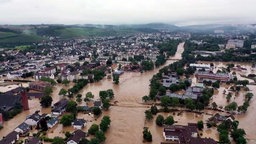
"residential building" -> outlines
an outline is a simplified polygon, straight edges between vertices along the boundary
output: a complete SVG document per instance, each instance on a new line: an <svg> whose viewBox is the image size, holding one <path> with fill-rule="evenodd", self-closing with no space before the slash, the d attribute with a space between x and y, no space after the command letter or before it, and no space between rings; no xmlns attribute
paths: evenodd
<svg viewBox="0 0 256 144"><path fill-rule="evenodd" d="M197 79L199 82L203 82L204 80L209 81L215 82L216 81L226 82L232 79L232 75L231 75L227 73L218 73L202 72L197 72L195 75Z"/></svg>
<svg viewBox="0 0 256 144"><path fill-rule="evenodd" d="M42 117L41 115L36 112L37 113L31 114L33 115L28 116L24 122L30 126L36 126Z"/></svg>
<svg viewBox="0 0 256 144"><path fill-rule="evenodd" d="M24 122L19 125L19 126L14 129L14 131L19 133L21 135L26 135L31 129L31 127L27 124Z"/></svg>
<svg viewBox="0 0 256 144"><path fill-rule="evenodd" d="M25 140L25 144L42 144L41 140L39 138L35 137L30 137L29 139Z"/></svg>
<svg viewBox="0 0 256 144"><path fill-rule="evenodd" d="M13 131L7 135L5 137L4 136L0 142L0 144L15 144L15 143L19 138L19 133L15 131Z"/></svg>
<svg viewBox="0 0 256 144"><path fill-rule="evenodd" d="M68 144L77 144L82 140L80 139L85 138L86 134L86 133L81 130L76 130L76 131L72 133L72 135L68 138L67 143Z"/></svg>
<svg viewBox="0 0 256 144"><path fill-rule="evenodd" d="M226 45L226 49L235 48L243 48L244 44L244 40L235 39L232 39L228 40L228 41Z"/></svg>
<svg viewBox="0 0 256 144"><path fill-rule="evenodd" d="M51 84L47 82L41 81L37 81L33 82L30 82L29 85L29 89L42 92L48 87L51 87Z"/></svg>
<svg viewBox="0 0 256 144"><path fill-rule="evenodd" d="M85 127L86 125L86 121L83 119L76 119L72 122L72 126L76 129L81 129Z"/></svg>
<svg viewBox="0 0 256 144"><path fill-rule="evenodd" d="M198 64L192 63L188 66L192 67L197 69L195 70L203 70L204 69L206 71L210 71L211 69L211 68L210 64Z"/></svg>
<svg viewBox="0 0 256 144"><path fill-rule="evenodd" d="M52 114L58 116L62 115L65 111L66 109L67 103L68 105L68 100L66 99L61 99L61 100L54 104L52 108Z"/></svg>
<svg viewBox="0 0 256 144"><path fill-rule="evenodd" d="M163 131L163 136L166 141L169 141L176 144L217 144L217 142L210 138L201 138L198 136L197 125L198 124L195 124L189 123L188 126L176 125L165 127Z"/></svg>

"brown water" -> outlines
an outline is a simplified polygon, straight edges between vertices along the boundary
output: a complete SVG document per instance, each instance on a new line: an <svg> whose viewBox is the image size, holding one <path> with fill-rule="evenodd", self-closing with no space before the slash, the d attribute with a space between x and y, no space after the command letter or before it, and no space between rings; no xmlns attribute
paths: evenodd
<svg viewBox="0 0 256 144"><path fill-rule="evenodd" d="M118 101L118 106L112 106L109 111L103 113L105 115L109 115L111 118L111 126L106 135L107 137L106 144L120 144L125 143L132 144L143 143L142 133L143 127L149 127L150 130L153 136L153 143L159 143L164 141L162 134L162 128L156 126L155 121L156 115L151 122L145 121L144 111L149 107L142 104L142 96L149 94L149 86L151 77L158 72L160 68L158 68L148 72L140 73L127 72L120 76L119 85L114 85L112 81L106 78L98 82L87 85L81 92L83 96L90 91L94 94L96 99L100 97L98 95L101 90L113 89L115 96L115 101ZM245 129L247 133L247 137L250 139L256 139L256 132L254 127L256 124L256 117L254 116L256 113L256 101L254 97L246 115L237 116L240 122L240 127ZM34 99L29 101L30 106L30 110L20 114L10 121L4 123L4 129L0 131L0 136L4 136L10 132L19 124L24 121L26 116L41 108L38 100ZM175 120L180 124L185 125L189 122L196 122L199 120L206 120L211 116L207 115L198 115L191 113L184 112L179 116L177 116L177 112L174 116L173 113L163 113L164 116L173 115ZM67 131L73 130L72 127L63 128L62 125L56 125L48 134L49 137L60 136L64 136L64 132ZM219 92L215 94L213 100L215 101L220 105L226 105L226 100L222 93L225 88L221 88ZM99 124L101 118L99 118L95 121L90 115L80 113L77 117L83 118L89 121L84 130L87 130L91 124L95 123ZM218 134L215 128L210 129L204 128L203 137L211 137L218 140ZM58 101L61 97L57 95L59 91L64 85L57 85L54 89L53 98L53 102ZM181 43L178 48L176 55L170 59L181 59L181 55L184 49L183 47L184 43ZM243 98L241 93L235 100L240 103L242 103ZM174 62L174 60L168 60L164 66L168 65ZM42 109L42 112L49 113L51 109ZM248 87L255 92L255 86ZM217 63L222 66L226 63ZM206 112L214 114L212 111ZM195 83L195 79L193 79L193 83ZM85 104L83 101L81 105ZM71 85L65 88L71 87ZM253 141L249 142L253 144Z"/></svg>

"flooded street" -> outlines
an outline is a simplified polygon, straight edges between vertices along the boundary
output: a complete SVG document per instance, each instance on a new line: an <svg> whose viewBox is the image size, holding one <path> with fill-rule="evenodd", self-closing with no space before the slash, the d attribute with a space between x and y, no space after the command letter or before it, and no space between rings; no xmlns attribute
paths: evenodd
<svg viewBox="0 0 256 144"><path fill-rule="evenodd" d="M106 135L106 144L115 144L126 143L131 144L138 143L142 143L143 140L142 135L143 127L149 127L153 137L153 143L159 143L164 141L162 134L163 128L159 127L155 124L155 118L150 122L145 121L145 116L144 112L150 107L142 104L142 97L149 94L149 88L150 80L154 74L156 74L159 70L161 68L175 62L175 60L168 60L165 65L148 72L141 73L137 72L126 72L120 76L119 85L115 85L111 79L105 78L99 82L89 84L80 91L83 96L84 97L87 92L91 92L95 95L95 99L99 99L99 91L109 89L113 89L115 96L114 101L117 101L117 106L110 107L109 111L103 113L105 115L109 115L111 119L111 126ZM250 143L256 139L256 133L255 129L251 127L256 125L256 103L255 96L251 101L250 106L246 114L237 116L236 117L240 122L240 127L245 129L247 134L247 138L251 139ZM4 129L0 131L0 135L1 137L7 134L25 120L26 116L33 113L37 110L41 110L41 107L38 99L29 100L30 110L22 113L18 115L14 118L4 123ZM177 113L160 113L165 117L172 114L177 124L185 125L189 122L195 123L199 120L207 120L211 115L197 115L193 113L184 112L178 116ZM47 136L51 138L55 136L64 136L64 132L68 130L72 132L72 127L63 128L61 124L51 129ZM222 92L225 88L229 88L225 86L220 88L218 92L213 96L213 100L220 106L224 106L227 104L226 99ZM95 123L99 124L102 116L95 121L93 118L86 114L79 113L78 117L83 118L89 121L84 129L87 131L91 124ZM218 140L218 134L216 128L207 129L206 125L202 137L211 137L216 140ZM57 95L63 86L66 90L74 85L72 84L66 87L59 84L54 87L53 98L53 104L63 97ZM176 54L169 59L181 59L181 55L184 50L184 43L180 43L178 47ZM236 101L239 105L243 103L243 97L244 93L241 92L235 99L230 99ZM217 67L222 67L227 63L216 63L213 64ZM40 113L50 113L50 108L46 109L42 109ZM249 87L254 94L256 91L256 87L251 85ZM241 65L249 68L250 64L241 64ZM196 82L195 77L192 80L194 85ZM245 75L253 72L243 72ZM243 79L237 74L239 79ZM81 105L86 104L83 101Z"/></svg>

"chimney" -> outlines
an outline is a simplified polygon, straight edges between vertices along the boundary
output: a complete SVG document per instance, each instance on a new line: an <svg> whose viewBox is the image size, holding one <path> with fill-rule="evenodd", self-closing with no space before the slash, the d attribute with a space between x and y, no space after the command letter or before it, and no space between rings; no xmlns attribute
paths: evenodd
<svg viewBox="0 0 256 144"><path fill-rule="evenodd" d="M29 110L28 99L27 94L25 89L24 88L21 92L22 102L23 110Z"/></svg>

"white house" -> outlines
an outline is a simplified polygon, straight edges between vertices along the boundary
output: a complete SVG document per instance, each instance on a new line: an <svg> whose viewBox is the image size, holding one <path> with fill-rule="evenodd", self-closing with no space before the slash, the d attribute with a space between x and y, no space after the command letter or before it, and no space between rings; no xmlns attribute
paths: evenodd
<svg viewBox="0 0 256 144"><path fill-rule="evenodd" d="M35 113L27 117L27 120L26 118L25 123L29 125L30 126L36 126L39 121L40 121L41 117L42 116L37 113Z"/></svg>
<svg viewBox="0 0 256 144"><path fill-rule="evenodd" d="M76 130L76 131L72 133L72 135L68 138L67 143L68 144L78 144L81 140L83 138L86 136L86 133L81 130Z"/></svg>
<svg viewBox="0 0 256 144"><path fill-rule="evenodd" d="M86 125L86 121L83 119L77 119L75 120L73 121L75 122L72 122L73 127L76 129L81 129L85 127Z"/></svg>

